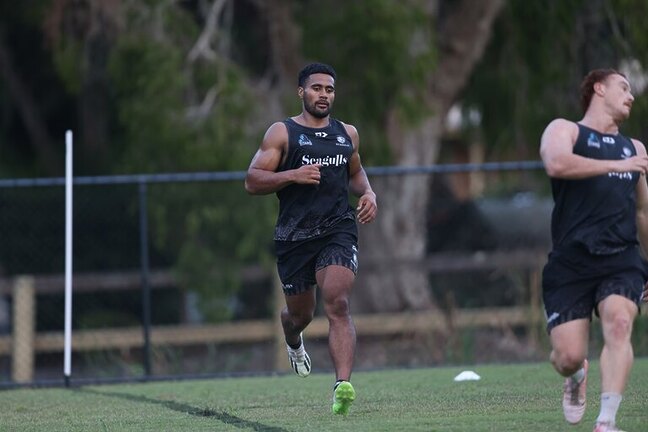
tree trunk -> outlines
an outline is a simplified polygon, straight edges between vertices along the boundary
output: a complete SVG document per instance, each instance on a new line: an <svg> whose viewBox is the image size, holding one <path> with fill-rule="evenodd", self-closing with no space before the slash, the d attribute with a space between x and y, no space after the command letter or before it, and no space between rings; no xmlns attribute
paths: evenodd
<svg viewBox="0 0 648 432"><path fill-rule="evenodd" d="M117 16L119 8L119 0L104 0L100 2L92 3L90 9L90 25L84 42L83 81L79 97L80 127L83 157L89 164L91 169L95 169L108 162L106 158L109 152L108 148L110 99L109 94L109 78L107 73L108 61L111 49L117 34Z"/></svg>
<svg viewBox="0 0 648 432"><path fill-rule="evenodd" d="M53 176L61 173L61 154L57 153L50 137L46 123L32 94L16 69L8 47L3 38L4 29L0 25L0 76L7 84L8 93L13 100L20 115L30 139L30 143L43 170L43 174Z"/></svg>
<svg viewBox="0 0 648 432"><path fill-rule="evenodd" d="M300 31L294 20L291 0L269 0L258 3L263 16L265 16L268 28L268 42L270 50L269 56L270 60L269 71L267 79L261 82L261 86L266 88L262 90L268 93L269 97L265 98L266 109L262 110L265 114L263 121L268 125L272 122L280 120L287 116L286 107L292 106L296 98L297 76L304 62L301 47L301 36Z"/></svg>
<svg viewBox="0 0 648 432"><path fill-rule="evenodd" d="M427 233L426 212L431 179L426 175L405 175L370 179L378 197L379 213L377 220L371 225L361 227L360 232L361 261L368 263L366 271L360 272L354 296L359 300L353 303L355 308L376 311L395 311L413 309L435 309L435 303L430 293L427 272L421 264L426 255ZM493 22L503 4L503 0L485 0L478 2L470 0L439 3L443 9L432 11L431 21L437 19L439 60L437 68L429 73L426 98L429 104L425 107L431 115L414 125L404 122L394 112L387 124L387 132L397 164L402 166L431 165L436 162L443 128L443 121L449 109L458 98L476 63L481 57L489 39Z"/></svg>
<svg viewBox="0 0 648 432"><path fill-rule="evenodd" d="M293 18L292 5L292 1L280 0L267 0L263 9L267 18L269 43L271 48L270 52L271 64L279 88L283 91L290 90L294 95L296 91L297 74L303 65L303 59L301 55L301 36L300 31Z"/></svg>
<svg viewBox="0 0 648 432"><path fill-rule="evenodd" d="M410 309L432 309L434 304L428 289L428 275L419 262L426 256L426 209L430 175L418 175L373 177L371 181L378 198L379 213L375 223L360 227L360 246L361 268L355 293L354 308L359 311L398 311ZM398 126L390 122L388 128L399 137L398 144L409 151L404 151L398 165L408 166L424 165L423 161L435 160L438 149L437 138L441 132L440 116L431 116L415 129L400 131ZM365 269L363 263L368 263Z"/></svg>

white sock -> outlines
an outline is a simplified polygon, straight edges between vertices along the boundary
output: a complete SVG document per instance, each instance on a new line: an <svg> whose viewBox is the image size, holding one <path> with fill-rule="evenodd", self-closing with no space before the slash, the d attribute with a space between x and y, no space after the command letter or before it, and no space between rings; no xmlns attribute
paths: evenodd
<svg viewBox="0 0 648 432"><path fill-rule="evenodd" d="M570 377L575 383L579 383L583 379L585 375L585 371L584 368L581 368Z"/></svg>
<svg viewBox="0 0 648 432"><path fill-rule="evenodd" d="M618 408L622 399L622 395L615 393L607 392L601 394L601 406L600 413L596 421L598 423L607 423L611 425L615 425L615 419Z"/></svg>

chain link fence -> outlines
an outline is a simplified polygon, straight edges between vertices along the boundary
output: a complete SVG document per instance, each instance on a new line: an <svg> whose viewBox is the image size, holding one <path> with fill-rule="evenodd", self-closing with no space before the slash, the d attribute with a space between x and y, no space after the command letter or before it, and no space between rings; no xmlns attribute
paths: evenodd
<svg viewBox="0 0 648 432"><path fill-rule="evenodd" d="M271 236L278 205L274 195L249 199L242 186L243 172L94 177L75 178L73 214L73 380L114 380L275 371L285 361L277 314L282 297L276 281ZM540 308L538 272L548 249L551 203L539 161L515 163L368 168L369 176L428 175L432 178L431 197L435 210L430 213L430 290L446 316L442 319L428 312L354 317L359 330L357 367L414 366L459 362L545 359L547 351ZM62 179L0 180L0 385L62 383L64 308L64 184ZM327 368L326 323L320 311L309 329L309 347ZM496 341L493 357L480 356L481 345ZM434 354L402 358L417 350ZM447 251L450 236L454 250Z"/></svg>

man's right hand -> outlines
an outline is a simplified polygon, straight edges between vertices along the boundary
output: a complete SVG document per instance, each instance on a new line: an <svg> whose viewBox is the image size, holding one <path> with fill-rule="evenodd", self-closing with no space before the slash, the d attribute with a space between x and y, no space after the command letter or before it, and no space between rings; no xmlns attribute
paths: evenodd
<svg viewBox="0 0 648 432"><path fill-rule="evenodd" d="M293 179L294 183L301 184L319 185L321 177L320 168L323 166L320 164L314 164L312 165L303 165L299 168L295 170Z"/></svg>
<svg viewBox="0 0 648 432"><path fill-rule="evenodd" d="M619 172L639 172L642 174L648 174L648 156L644 155L638 155L625 159L619 160Z"/></svg>

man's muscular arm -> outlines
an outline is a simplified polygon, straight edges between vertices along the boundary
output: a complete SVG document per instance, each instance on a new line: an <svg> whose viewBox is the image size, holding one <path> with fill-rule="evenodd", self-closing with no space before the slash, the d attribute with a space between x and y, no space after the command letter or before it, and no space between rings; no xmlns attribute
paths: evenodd
<svg viewBox="0 0 648 432"><path fill-rule="evenodd" d="M280 122L276 122L266 132L260 147L254 156L249 166L245 180L245 188L248 193L255 195L262 195L276 192L288 185L293 183L317 185L320 181L320 165L304 165L297 169L276 172L288 147L288 135L285 125Z"/></svg>
<svg viewBox="0 0 648 432"><path fill-rule="evenodd" d="M573 153L573 148L578 135L578 127L575 123L562 119L556 119L549 124L542 135L540 153L546 171L549 177L567 179L581 179L606 174L612 172L637 172L646 173L648 169L648 157L644 154L621 160L598 160L584 157Z"/></svg>
<svg viewBox="0 0 648 432"><path fill-rule="evenodd" d="M363 224L371 222L375 219L377 212L377 206L376 195L372 189L364 168L362 166L359 154L359 134L354 126L345 124L344 127L351 138L354 148L349 163L350 180L349 185L351 191L354 195L359 197L357 208L357 218L359 222Z"/></svg>

